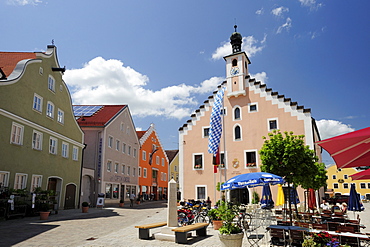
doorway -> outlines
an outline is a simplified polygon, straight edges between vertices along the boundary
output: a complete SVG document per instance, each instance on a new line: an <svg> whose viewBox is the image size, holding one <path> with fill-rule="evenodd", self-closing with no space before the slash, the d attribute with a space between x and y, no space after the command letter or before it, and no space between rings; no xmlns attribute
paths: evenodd
<svg viewBox="0 0 370 247"><path fill-rule="evenodd" d="M65 200L64 209L74 209L75 207L75 203L76 189L76 185L72 184L68 184L66 187Z"/></svg>

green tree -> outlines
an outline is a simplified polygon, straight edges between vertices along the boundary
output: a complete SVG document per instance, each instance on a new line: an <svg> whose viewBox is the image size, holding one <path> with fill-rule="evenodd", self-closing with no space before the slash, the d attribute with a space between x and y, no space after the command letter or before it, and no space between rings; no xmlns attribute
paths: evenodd
<svg viewBox="0 0 370 247"><path fill-rule="evenodd" d="M325 165L317 163L319 158L315 154L314 150L311 150L308 145L305 145L304 140L304 135L294 135L293 132L284 132L284 134L277 130L268 134L268 138L264 137L265 141L260 151L260 157L262 162L261 171L272 173L280 176L284 178L290 189L290 184L297 186L299 185L306 189L311 188L316 190L325 185L326 183L326 176Z"/></svg>

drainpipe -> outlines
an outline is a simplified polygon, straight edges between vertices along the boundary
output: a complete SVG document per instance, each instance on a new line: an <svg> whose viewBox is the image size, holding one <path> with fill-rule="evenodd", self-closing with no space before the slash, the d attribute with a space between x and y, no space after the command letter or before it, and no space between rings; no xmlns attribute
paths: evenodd
<svg viewBox="0 0 370 247"><path fill-rule="evenodd" d="M82 150L81 163L80 176L79 191L78 206L77 208L80 208L81 201L82 185L82 177L83 173L82 175L83 169L83 162L84 152L87 146L88 145L84 143L84 146Z"/></svg>

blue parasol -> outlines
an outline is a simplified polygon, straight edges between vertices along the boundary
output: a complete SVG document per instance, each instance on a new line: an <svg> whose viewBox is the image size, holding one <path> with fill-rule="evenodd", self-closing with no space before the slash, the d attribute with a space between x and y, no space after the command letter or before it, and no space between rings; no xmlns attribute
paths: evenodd
<svg viewBox="0 0 370 247"><path fill-rule="evenodd" d="M274 207L274 202L272 198L272 195L269 184L265 184L263 187L262 196L260 203L261 203L261 208L266 209L270 209Z"/></svg>
<svg viewBox="0 0 370 247"><path fill-rule="evenodd" d="M270 173L262 172L255 172L253 173L249 173L238 175L232 178L227 181L221 186L221 190L223 190L230 189L228 190L243 188L249 187L249 188L258 186L262 186L266 184L270 184L273 185L278 184L282 184L285 182L283 178L279 176Z"/></svg>
<svg viewBox="0 0 370 247"><path fill-rule="evenodd" d="M292 186L290 189L290 203L295 204L299 204L300 202L297 191L295 187L296 186Z"/></svg>
<svg viewBox="0 0 370 247"><path fill-rule="evenodd" d="M355 211L359 212L364 210L364 207L360 200L360 197L355 188L355 184L351 184L349 200L348 202L348 206L347 210L356 212Z"/></svg>

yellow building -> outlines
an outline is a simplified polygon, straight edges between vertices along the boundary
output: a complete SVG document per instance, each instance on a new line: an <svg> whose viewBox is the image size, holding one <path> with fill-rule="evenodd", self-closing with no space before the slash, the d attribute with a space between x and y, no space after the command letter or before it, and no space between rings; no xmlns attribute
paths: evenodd
<svg viewBox="0 0 370 247"><path fill-rule="evenodd" d="M328 175L327 184L327 188L330 192L331 189L334 193L333 194L349 195L350 191L350 186L352 183L356 184L356 191L362 196L360 197L365 199L370 200L370 180L354 180L349 176L361 171L360 169L354 168L339 168L334 164L327 167L327 177Z"/></svg>

